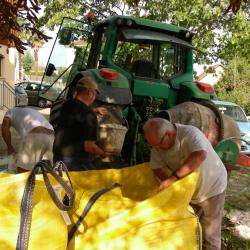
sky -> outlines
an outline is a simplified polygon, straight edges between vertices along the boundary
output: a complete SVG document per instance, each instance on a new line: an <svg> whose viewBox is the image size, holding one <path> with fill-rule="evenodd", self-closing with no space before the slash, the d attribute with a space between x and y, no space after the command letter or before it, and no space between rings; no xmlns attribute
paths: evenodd
<svg viewBox="0 0 250 250"><path fill-rule="evenodd" d="M39 56L39 64L45 66L46 66L48 59L54 43L54 41L57 31L52 31L54 32L46 30L46 35L50 36L51 38L52 36L52 39L48 39L50 40L44 44L44 45L39 51L38 58Z"/></svg>

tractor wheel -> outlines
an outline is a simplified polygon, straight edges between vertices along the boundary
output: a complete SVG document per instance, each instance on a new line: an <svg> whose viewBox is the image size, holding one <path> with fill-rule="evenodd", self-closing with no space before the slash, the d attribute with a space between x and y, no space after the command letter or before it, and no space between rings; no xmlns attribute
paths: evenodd
<svg viewBox="0 0 250 250"><path fill-rule="evenodd" d="M221 113L215 105L210 101L205 101L205 100L197 103L199 103L199 104L211 109L214 113L215 114L217 119L217 123L220 129L219 137L219 141L223 139L224 137L224 125L222 115Z"/></svg>

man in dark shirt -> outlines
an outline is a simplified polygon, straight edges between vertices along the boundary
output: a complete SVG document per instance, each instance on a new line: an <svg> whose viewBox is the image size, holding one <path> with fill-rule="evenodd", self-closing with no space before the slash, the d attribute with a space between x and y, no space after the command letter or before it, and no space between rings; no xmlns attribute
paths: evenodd
<svg viewBox="0 0 250 250"><path fill-rule="evenodd" d="M67 166L69 171L80 171L94 169L91 158L91 154L98 155L105 157L110 154L104 151L94 143L97 139L98 124L96 114L90 107L99 92L98 87L94 79L90 77L83 77L78 82L76 86L76 94L74 99L69 99L63 104L55 134L55 139L53 148L54 158L54 162L63 161Z"/></svg>

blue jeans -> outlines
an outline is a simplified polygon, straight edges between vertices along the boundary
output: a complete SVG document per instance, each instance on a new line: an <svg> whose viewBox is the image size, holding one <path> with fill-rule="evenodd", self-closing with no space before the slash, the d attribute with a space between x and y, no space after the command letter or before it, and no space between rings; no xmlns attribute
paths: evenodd
<svg viewBox="0 0 250 250"><path fill-rule="evenodd" d="M93 164L91 159L89 158L79 158L69 157L54 155L54 156L53 160L54 164L59 161L62 161L66 166L69 172L70 171L79 171L94 170L95 168Z"/></svg>

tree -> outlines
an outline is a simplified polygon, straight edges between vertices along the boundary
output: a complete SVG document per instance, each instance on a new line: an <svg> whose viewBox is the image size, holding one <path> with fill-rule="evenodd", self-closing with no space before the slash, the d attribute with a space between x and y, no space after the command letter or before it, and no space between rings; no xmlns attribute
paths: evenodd
<svg viewBox="0 0 250 250"><path fill-rule="evenodd" d="M227 10L225 11L228 12L230 10L232 10L234 14L236 14L240 8L241 4L241 0L230 0L230 4ZM244 0L245 3L247 3L247 0Z"/></svg>
<svg viewBox="0 0 250 250"><path fill-rule="evenodd" d="M196 24L197 20L201 20L201 26L196 28L201 31L200 27L207 24L212 23L218 24L218 22L213 22L214 16L219 18L214 19L221 20L221 14L232 10L234 14L241 8L244 9L249 8L248 4L248 0L235 0L225 1L209 1L205 2L201 0L189 1L163 1L153 0L149 1L141 0L111 0L103 1L97 0L93 1L77 0L70 1L62 0L47 1L41 0L2 0L0 7L0 41L7 40L9 44L16 47L19 52L23 53L27 45L20 37L20 33L30 32L37 35L40 40L48 41L49 37L37 28L45 24L50 28L60 23L62 16L73 17L82 17L87 9L92 9L95 13L98 19L110 15L131 13L138 16L142 14L146 17L155 16L157 20L173 22L175 20L177 25L185 24L187 28L195 28ZM37 15L40 9L39 4L45 5L45 16L38 22ZM191 22L191 17L186 19L188 13L191 16L196 13L201 14ZM208 41L213 35L209 33L209 29L205 29L203 33L208 33ZM222 12L220 9L219 5L222 7ZM206 22L207 17L210 20Z"/></svg>
<svg viewBox="0 0 250 250"><path fill-rule="evenodd" d="M38 75L38 54L40 47L41 49L44 43L42 39L41 41L38 37L34 36L32 36L29 40L29 42L32 48L33 48L34 54L34 62L35 70L36 80L39 80L37 79Z"/></svg>
<svg viewBox="0 0 250 250"><path fill-rule="evenodd" d="M33 35L36 34L39 39L47 41L50 37L47 36L35 26L38 20L37 15L39 12L40 8L38 4L37 0L15 0L11 1L7 0L1 0L0 9L0 41L7 40L10 46L14 46L19 52L23 53L26 48L27 43L20 37L20 33L29 33Z"/></svg>
<svg viewBox="0 0 250 250"><path fill-rule="evenodd" d="M205 55L197 54L196 58L199 62L208 63L212 61L217 61L219 57L224 60L230 60L229 55L233 45L234 51L238 51L240 47L243 54L250 54L250 46L241 46L244 44L249 44L250 38L250 25L247 21L250 14L248 3L242 1L241 8L235 16L232 12L225 13L229 5L228 0L216 1L191 0L187 1L177 0L170 0L166 1L152 0L130 1L132 0L118 1L111 0L103 1L98 0L90 1L81 0L77 1L55 0L47 3L44 10L44 15L39 21L39 25L45 25L49 28L52 29L59 24L64 16L86 20L84 17L89 10L93 11L97 20L99 20L111 15L117 14L126 15L132 15L170 23L190 29L195 35L193 41L194 45L204 51L209 53ZM235 5L238 0L231 0ZM235 6L233 9L236 12Z"/></svg>
<svg viewBox="0 0 250 250"><path fill-rule="evenodd" d="M23 66L25 73L29 74L32 68L34 61L34 60L30 53L28 52L26 52L23 57L22 60Z"/></svg>
<svg viewBox="0 0 250 250"><path fill-rule="evenodd" d="M236 56L235 59L230 61L225 68L225 71L221 79L217 85L215 85L215 89L219 98L223 100L226 100L235 102L244 108L249 115L250 113L250 77L249 79L250 73L250 66L246 58L241 58Z"/></svg>

